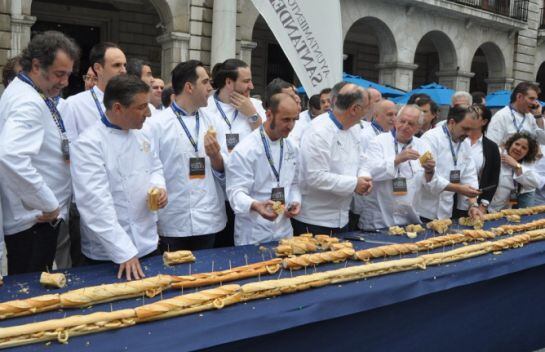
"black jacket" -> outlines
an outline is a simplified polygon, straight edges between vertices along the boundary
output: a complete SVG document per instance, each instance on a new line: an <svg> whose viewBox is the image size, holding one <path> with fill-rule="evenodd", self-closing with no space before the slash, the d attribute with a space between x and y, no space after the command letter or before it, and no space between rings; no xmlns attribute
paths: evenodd
<svg viewBox="0 0 545 352"><path fill-rule="evenodd" d="M494 186L493 188L483 191L478 200L484 199L490 202L495 194L499 180L501 165L501 160L499 150L497 144L484 136L482 141L483 145L484 164L481 172L479 176L479 188L482 189L489 186Z"/></svg>

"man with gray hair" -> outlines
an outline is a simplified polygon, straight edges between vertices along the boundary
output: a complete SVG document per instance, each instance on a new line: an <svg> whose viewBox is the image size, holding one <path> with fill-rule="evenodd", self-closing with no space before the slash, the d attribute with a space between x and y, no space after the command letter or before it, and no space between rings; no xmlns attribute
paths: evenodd
<svg viewBox="0 0 545 352"><path fill-rule="evenodd" d="M318 233L338 233L345 230L349 219L349 208L353 193L366 194L371 191L372 185L370 175L365 167L366 160L361 148L358 128L354 128L365 114L369 104L368 96L363 88L344 82L340 82L333 87L332 94L333 109L322 114L314 119L301 144L300 159L301 170L299 174L301 182L302 204L301 212L292 222L295 235L307 232Z"/></svg>
<svg viewBox="0 0 545 352"><path fill-rule="evenodd" d="M369 169L374 185L373 190L368 198L375 201L377 207L366 207L360 217L359 228L364 230L375 229L398 225L415 224L421 222L415 207L416 203L419 202L421 190L425 187L433 193L437 194L441 192L434 177L435 169L435 161L431 158L422 163L418 159L430 150L429 144L415 136L424 122L421 110L415 105L407 105L402 107L395 119L395 129L379 135L371 141L367 150L369 161Z"/></svg>
<svg viewBox="0 0 545 352"><path fill-rule="evenodd" d="M451 100L451 107L459 106L463 106L468 107L472 105L473 101L472 96L468 92L462 91L457 91L452 95Z"/></svg>

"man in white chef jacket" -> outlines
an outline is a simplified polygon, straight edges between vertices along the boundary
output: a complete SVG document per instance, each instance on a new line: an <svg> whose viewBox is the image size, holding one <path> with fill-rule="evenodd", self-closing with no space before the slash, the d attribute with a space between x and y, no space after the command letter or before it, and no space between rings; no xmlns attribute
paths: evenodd
<svg viewBox="0 0 545 352"><path fill-rule="evenodd" d="M543 116L539 105L538 96L542 90L536 85L529 82L521 82L515 88L511 94L509 105L497 111L491 119L486 132L486 137L495 142L498 146L502 146L509 137L517 132L526 131L537 139L538 143L545 144L545 134Z"/></svg>
<svg viewBox="0 0 545 352"><path fill-rule="evenodd" d="M68 205L71 195L69 162L70 158L69 143L62 117L52 99L60 94L62 89L68 85L68 79L72 73L74 62L79 61L79 49L73 41L60 32L48 31L33 38L23 53L20 61L23 71L7 87L0 100L0 181L5 239L8 253L8 274L44 271L51 268L55 254L60 219L67 219Z"/></svg>
<svg viewBox="0 0 545 352"><path fill-rule="evenodd" d="M421 138L428 143L432 154L436 162L435 175L438 179L438 187L444 190L439 196L426 188L422 188L421 199L415 206L423 221L451 218L455 201L466 202L469 207L468 214L473 218L483 216L482 212L479 208L476 199L480 193L478 186L477 170L473 161L469 145L462 142L468 135L471 129L470 119L478 118L476 111L464 106L450 107L447 118L447 122L443 125L427 131Z"/></svg>
<svg viewBox="0 0 545 352"><path fill-rule="evenodd" d="M298 117L299 109L294 99L286 93L279 93L271 97L266 122L236 146L230 157L226 168L227 194L235 213L235 245L254 244L278 240L293 234L290 218L300 213L301 205L301 199L298 183L298 151L293 142L287 138L293 127ZM283 210L275 211L275 202L280 202L283 206Z"/></svg>
<svg viewBox="0 0 545 352"><path fill-rule="evenodd" d="M261 101L250 97L250 93L254 88L251 69L244 61L232 58L215 65L212 71L212 81L216 91L209 97L207 106L201 110L204 115L215 120L217 124L223 127L221 130L229 152L253 131L260 126L265 119L265 112ZM234 214L230 204L226 200L225 204L228 221L226 228L220 235L216 237L215 247L234 246Z"/></svg>
<svg viewBox="0 0 545 352"><path fill-rule="evenodd" d="M427 187L438 196L442 189L433 186L432 180L435 170L435 160L428 160L422 166L418 158L430 149L426 142L414 136L420 130L424 121L421 110L415 105L403 106L395 120L395 129L380 135L372 140L367 151L370 172L373 179L373 190L368 197L375 199L379 207L374 211L365 208L361 216L359 225L360 229L379 229L391 226L421 223L415 206L420 199L419 193L423 187Z"/></svg>
<svg viewBox="0 0 545 352"><path fill-rule="evenodd" d="M360 131L357 125L366 112L369 104L368 96L364 89L353 84L342 82L335 85L332 92L339 92L334 94L333 109L315 118L301 143L300 158L300 179L302 198L302 212L292 221L295 235L308 232L317 233L336 233L346 230L349 218L349 209L353 194L366 194L371 190L372 184L369 172L365 169L365 156L361 151Z"/></svg>
<svg viewBox="0 0 545 352"><path fill-rule="evenodd" d="M178 64L172 72L172 84L176 97L170 107L158 113L145 124L144 131L151 136L162 163L169 196L169 204L158 213L158 229L160 237L160 248L162 252L169 250L194 250L212 248L217 234L226 227L225 201L219 195L222 190L215 179L221 182L225 181L222 149L218 140L220 140L223 147L223 152L227 153L223 134L216 131L221 128L215 125L215 120L201 113L201 108L206 106L208 97L212 90L209 77L201 62L194 59ZM193 165L200 165L203 169L196 169ZM209 130L217 130L210 134Z"/></svg>
<svg viewBox="0 0 545 352"><path fill-rule="evenodd" d="M156 253L158 241L156 225L156 214L148 209L147 198L148 190L155 188L159 191L157 204L158 208L164 207L167 202L162 166L149 140L140 129L150 113L148 105L149 86L138 78L132 76L125 75L112 78L106 88L104 96L105 113L100 120L86 130L73 145L73 160L71 166L75 196L81 216L82 234L82 251L90 263L108 261L119 264L118 279L125 273L127 280L139 279L145 276L139 262L139 258Z"/></svg>

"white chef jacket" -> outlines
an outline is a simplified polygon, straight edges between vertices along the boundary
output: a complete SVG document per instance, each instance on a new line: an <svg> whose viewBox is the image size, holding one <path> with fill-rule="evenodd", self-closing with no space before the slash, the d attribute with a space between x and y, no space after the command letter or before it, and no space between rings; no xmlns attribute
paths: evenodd
<svg viewBox="0 0 545 352"><path fill-rule="evenodd" d="M366 121L361 121L358 125L361 135L360 134L362 148L363 152L366 152L371 141L377 136L383 133L383 132L377 129L370 122Z"/></svg>
<svg viewBox="0 0 545 352"><path fill-rule="evenodd" d="M502 163L500 171L499 183L493 198L490 203L489 207L489 211L498 211L502 209L509 208L509 200L511 192L516 189L513 180L522 186L520 192L521 194L534 191L540 184L539 176L534 169L534 164L530 163L525 163L521 164L522 168L522 174L518 176L512 172L514 169L509 166Z"/></svg>
<svg viewBox="0 0 545 352"><path fill-rule="evenodd" d="M0 99L0 184L3 209L4 231L7 236L29 229L36 224L36 217L45 212L50 212L60 207L60 218L67 219L68 205L71 194L70 167L64 160L61 148L61 134L46 104L34 88L19 79L15 78L6 89Z"/></svg>
<svg viewBox="0 0 545 352"><path fill-rule="evenodd" d="M305 110L299 114L299 117L290 133L288 138L293 141L296 146L300 146L301 140L305 132L309 127L312 120L310 116L310 110Z"/></svg>
<svg viewBox="0 0 545 352"><path fill-rule="evenodd" d="M369 162L369 167L373 181L373 191L367 198L372 198L378 205L377 209L364 208L360 217L360 228L371 229L378 229L393 226L420 223L419 215L414 207L420 200L421 189L426 188L437 197L442 190L437 184L437 179L435 175L430 182L426 182L423 168L418 160L408 160L395 167L394 165L396 154L395 142L392 133L383 133L372 140L367 151ZM392 182L395 177L406 177L407 189L407 195L394 195ZM409 145L421 155L430 150L428 143L414 136ZM402 152L406 145L398 143L398 153Z"/></svg>
<svg viewBox="0 0 545 352"><path fill-rule="evenodd" d="M539 144L545 144L545 131L538 126L534 117L531 113L527 113L525 120L523 115L513 109L508 105L496 112L491 119L486 132L487 137L499 146L503 145L508 138L517 132L517 128L513 120L514 117L517 127L522 123L520 130L527 132L536 138Z"/></svg>
<svg viewBox="0 0 545 352"><path fill-rule="evenodd" d="M139 130L130 130L126 131L107 127L99 120L85 131L72 145L73 155L71 166L75 196L81 218L82 251L85 256L95 260L109 260L119 264L125 262L135 256L142 257L157 249L158 239L156 224L157 217L155 213L149 211L147 205L147 191L152 187L165 188L161 164L148 138Z"/></svg>
<svg viewBox="0 0 545 352"><path fill-rule="evenodd" d="M436 163L435 175L437 179L436 185L439 189L443 189L449 185L450 171L455 169L460 170L460 179L461 184L467 184L478 190L478 179L475 165L471 156L471 152L469 146L465 143L461 142L460 148L458 154L457 166L455 168L449 142L450 138L445 133L442 126L428 130L421 138L421 139L427 142L431 149L432 154ZM420 216L431 219L451 218L454 199L454 192L444 191L438 195L423 187L421 194L421 201L417 203L416 208ZM459 143L452 143L455 153ZM457 196L461 198L466 198L461 195Z"/></svg>
<svg viewBox="0 0 545 352"><path fill-rule="evenodd" d="M541 205L545 204L545 157L542 157L534 163L534 172L537 174L539 183L535 193L534 204L537 205ZM541 151L545 151L545 145L540 145Z"/></svg>
<svg viewBox="0 0 545 352"><path fill-rule="evenodd" d="M295 218L299 221L315 225L333 228L343 228L348 222L348 213L350 205L357 183L357 176L371 176L366 169L366 157L361 151L360 126L357 124L348 130L340 129L330 118L328 112L320 115L313 120L301 143L299 180L302 196L302 207L300 215Z"/></svg>
<svg viewBox="0 0 545 352"><path fill-rule="evenodd" d="M301 196L298 184L298 149L290 139L284 139L284 147L279 185L277 182L266 155L259 128L258 128L236 146L232 152L226 167L227 196L235 213L235 245L255 244L277 240L294 235L290 220L283 215L279 215L275 221L270 221L250 209L253 201L263 201L271 199L271 190L276 187L284 187L286 207L295 202L301 203ZM280 161L280 140L272 142L264 132L269 143L274 164L278 171Z"/></svg>
<svg viewBox="0 0 545 352"><path fill-rule="evenodd" d="M215 182L214 174L224 179L224 175L214 171L204 148L204 136L211 126L218 130L209 117L199 113L199 121L198 152L196 153L194 148L175 114L171 108L167 108L146 121L144 131L153 142L157 151L163 166L169 201L166 207L158 211L158 230L160 236L173 237L183 237L196 236L216 233L222 230L226 224L225 202L223 198L218 195L224 191ZM189 159L196 156L205 158L205 177L201 179L189 179ZM196 136L196 117L192 116L183 116L182 118L193 138ZM227 153L224 136L220 132L217 136L221 148Z"/></svg>
<svg viewBox="0 0 545 352"><path fill-rule="evenodd" d="M83 131L97 122L101 117L96 104L91 93L91 89L95 92L103 112L107 111L103 103L104 93L95 85L93 88L77 94L68 98L61 108L61 111L67 132L67 135L71 142L74 142Z"/></svg>
<svg viewBox="0 0 545 352"><path fill-rule="evenodd" d="M208 103L206 107L201 109L202 114L206 116L219 126L223 126L223 133L239 133L239 143L253 131L247 117L239 111L234 121L233 118L235 116L236 110L232 105L223 103L217 99L227 118L231 123L231 131L217 107L213 93L208 99ZM253 98L250 98L258 114L261 118L263 122L266 120L266 115L261 101Z"/></svg>

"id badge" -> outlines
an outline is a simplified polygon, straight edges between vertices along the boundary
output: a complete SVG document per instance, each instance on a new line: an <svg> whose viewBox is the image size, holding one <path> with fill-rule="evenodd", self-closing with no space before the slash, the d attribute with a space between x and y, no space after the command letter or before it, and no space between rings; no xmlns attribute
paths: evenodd
<svg viewBox="0 0 545 352"><path fill-rule="evenodd" d="M509 203L512 206L514 206L518 204L518 195L516 191L517 190L514 190L510 192Z"/></svg>
<svg viewBox="0 0 545 352"><path fill-rule="evenodd" d="M272 188L271 195L271 200L275 202L279 202L284 205L285 205L285 194L284 187L275 187L277 188Z"/></svg>
<svg viewBox="0 0 545 352"><path fill-rule="evenodd" d="M229 133L227 134L226 135L226 142L228 151L231 152L234 148L239 142L239 134L237 133Z"/></svg>
<svg viewBox="0 0 545 352"><path fill-rule="evenodd" d="M71 163L70 162L69 140L66 138L62 138L61 145L61 149L64 161L67 163Z"/></svg>
<svg viewBox="0 0 545 352"><path fill-rule="evenodd" d="M398 178L394 178L392 183L393 189L393 194L399 196L406 195L407 193L407 182L406 178L402 177L396 177Z"/></svg>
<svg viewBox="0 0 545 352"><path fill-rule="evenodd" d="M189 178L192 179L203 179L205 176L205 158L199 157L194 157L189 159Z"/></svg>
<svg viewBox="0 0 545 352"><path fill-rule="evenodd" d="M459 184L461 181L461 175L460 170L451 170L450 173L450 178L449 176L450 183L457 184Z"/></svg>

